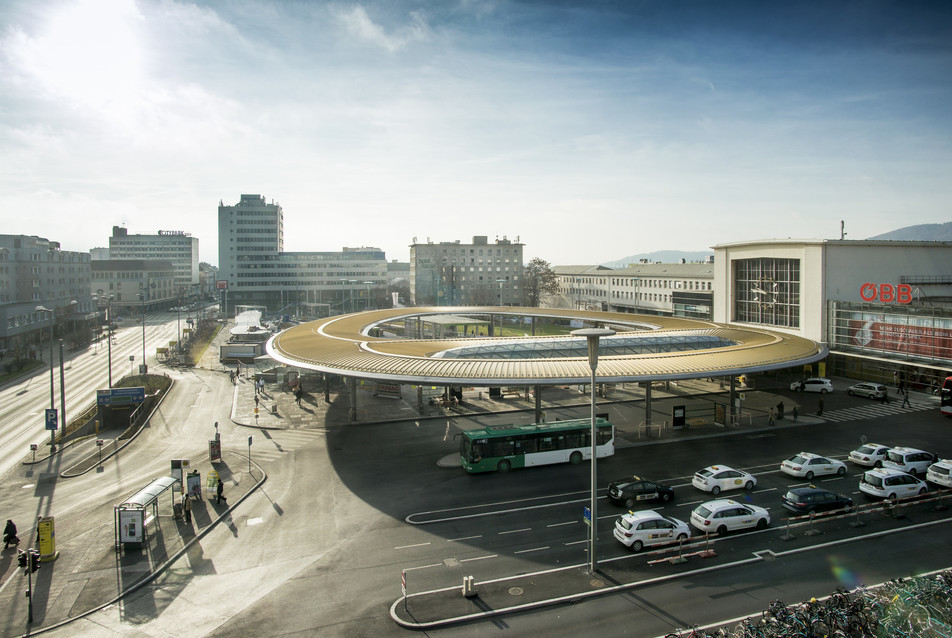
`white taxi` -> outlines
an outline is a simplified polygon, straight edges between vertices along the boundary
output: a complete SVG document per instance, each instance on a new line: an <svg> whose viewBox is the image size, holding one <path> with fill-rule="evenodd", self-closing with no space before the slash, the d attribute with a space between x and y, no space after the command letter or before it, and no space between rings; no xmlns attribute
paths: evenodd
<svg viewBox="0 0 952 638"><path fill-rule="evenodd" d="M757 479L752 474L723 465L710 466L697 472L692 479L692 485L701 490L709 492L715 496L723 490L737 489L742 488L750 490L757 484Z"/></svg>
<svg viewBox="0 0 952 638"><path fill-rule="evenodd" d="M859 485L860 491L869 496L888 499L894 502L900 499L909 498L925 494L928 489L926 483L911 475L896 469L883 467L865 471Z"/></svg>
<svg viewBox="0 0 952 638"><path fill-rule="evenodd" d="M926 475L926 480L931 483L945 487L952 487L952 460L948 459L941 459L929 466Z"/></svg>
<svg viewBox="0 0 952 638"><path fill-rule="evenodd" d="M780 466L780 470L791 476L804 478L809 481L815 476L833 474L840 476L845 476L847 469L846 464L840 461L808 452L802 452L783 461Z"/></svg>
<svg viewBox="0 0 952 638"><path fill-rule="evenodd" d="M850 452L849 457L850 461L859 465L875 467L882 467L884 461L890 448L888 446L876 443L867 443Z"/></svg>
<svg viewBox="0 0 952 638"><path fill-rule="evenodd" d="M615 528L613 534L617 540L636 553L646 546L667 544L686 540L690 535L690 528L686 523L676 518L664 516L652 510L645 510L621 515L616 521Z"/></svg>
<svg viewBox="0 0 952 638"><path fill-rule="evenodd" d="M695 528L706 534L711 533L722 535L730 531L752 528L763 529L770 524L770 516L768 511L761 507L749 504L743 504L727 499L721 499L707 502L699 506L691 513L691 523Z"/></svg>

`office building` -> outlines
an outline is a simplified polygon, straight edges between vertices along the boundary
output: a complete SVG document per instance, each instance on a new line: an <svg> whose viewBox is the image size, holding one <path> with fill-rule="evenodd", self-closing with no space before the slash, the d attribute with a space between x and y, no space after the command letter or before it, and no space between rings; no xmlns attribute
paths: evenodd
<svg viewBox="0 0 952 638"><path fill-rule="evenodd" d="M458 241L434 243L428 239L426 243L420 243L414 238L410 248L410 292L413 305L500 305L517 306L523 303L523 245L518 239L511 241L504 236L489 244L487 236L474 236L471 244L463 244Z"/></svg>
<svg viewBox="0 0 952 638"><path fill-rule="evenodd" d="M199 240L182 230L160 230L155 234L129 234L126 228L114 226L109 242L109 260L126 260L167 261L172 263L175 271L174 297L184 300L200 296Z"/></svg>

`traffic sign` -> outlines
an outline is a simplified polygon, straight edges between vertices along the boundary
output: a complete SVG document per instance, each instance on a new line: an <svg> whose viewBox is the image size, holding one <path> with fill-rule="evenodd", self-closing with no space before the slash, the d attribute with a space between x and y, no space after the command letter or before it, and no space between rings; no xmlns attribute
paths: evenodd
<svg viewBox="0 0 952 638"><path fill-rule="evenodd" d="M586 524L591 525L591 511L590 507L587 506L583 508L583 517L584 521Z"/></svg>
<svg viewBox="0 0 952 638"><path fill-rule="evenodd" d="M45 409L45 430L58 430L57 422L58 424L58 413L55 408Z"/></svg>

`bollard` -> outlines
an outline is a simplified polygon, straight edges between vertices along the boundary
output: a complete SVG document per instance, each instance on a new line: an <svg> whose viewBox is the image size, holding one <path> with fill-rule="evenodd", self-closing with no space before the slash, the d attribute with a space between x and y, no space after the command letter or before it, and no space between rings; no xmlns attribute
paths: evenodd
<svg viewBox="0 0 952 638"><path fill-rule="evenodd" d="M788 541L793 539L796 537L790 533L789 528L790 530L790 519L788 516L786 520L787 521L784 534L780 536L780 540Z"/></svg>
<svg viewBox="0 0 952 638"><path fill-rule="evenodd" d="M683 546L684 540L680 539L678 542L679 546L678 551L678 557L672 557L669 561L670 564L679 564L687 562L687 558L683 558Z"/></svg>
<svg viewBox="0 0 952 638"><path fill-rule="evenodd" d="M809 526L808 530L803 533L808 536L816 535L822 533L820 530L814 528L815 512L810 512L809 517Z"/></svg>
<svg viewBox="0 0 952 638"><path fill-rule="evenodd" d="M464 597L469 598L476 596L476 587L473 575L471 575L463 577L462 593Z"/></svg>
<svg viewBox="0 0 952 638"><path fill-rule="evenodd" d="M944 510L948 507L942 502L947 490L943 490L939 492L938 497L936 503L933 507L933 511L939 511Z"/></svg>

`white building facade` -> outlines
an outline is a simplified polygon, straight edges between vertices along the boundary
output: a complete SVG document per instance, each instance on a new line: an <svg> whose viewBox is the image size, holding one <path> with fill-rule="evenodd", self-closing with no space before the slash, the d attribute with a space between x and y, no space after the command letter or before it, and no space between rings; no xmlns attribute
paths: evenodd
<svg viewBox="0 0 952 638"><path fill-rule="evenodd" d="M767 240L723 244L714 247L715 322L758 325L825 343L831 351L825 372L850 377L890 382L900 377L913 386L928 386L952 372L952 242L820 240Z"/></svg>
<svg viewBox="0 0 952 638"><path fill-rule="evenodd" d="M114 226L109 242L109 260L127 260L125 259L172 262L175 273L175 297L184 299L200 296L199 240L185 231L175 230L160 230L155 234L129 234L126 228Z"/></svg>

